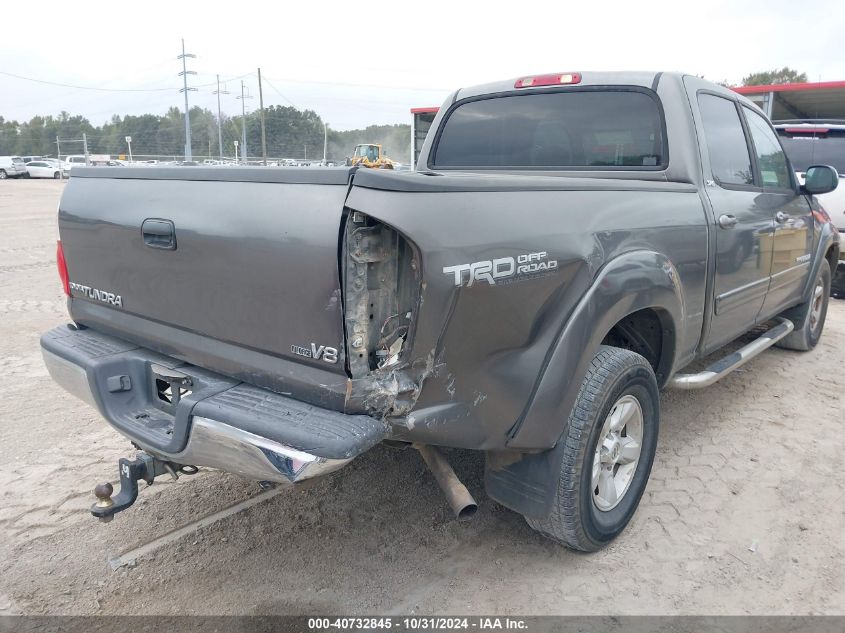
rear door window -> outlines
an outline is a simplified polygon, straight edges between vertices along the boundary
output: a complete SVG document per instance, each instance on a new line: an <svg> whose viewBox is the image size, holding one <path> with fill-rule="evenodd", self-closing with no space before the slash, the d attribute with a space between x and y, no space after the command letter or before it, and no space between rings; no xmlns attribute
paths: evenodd
<svg viewBox="0 0 845 633"><path fill-rule="evenodd" d="M768 188L792 188L792 179L788 161L776 135L766 120L761 115L747 107L743 106L748 126L755 149L762 186Z"/></svg>
<svg viewBox="0 0 845 633"><path fill-rule="evenodd" d="M702 92L698 97L699 109L701 114L708 153L713 177L721 185L737 185L748 186L754 184L753 172L749 150L740 118L735 104L732 100Z"/></svg>
<svg viewBox="0 0 845 633"><path fill-rule="evenodd" d="M437 168L492 168L532 169L544 168L620 170L665 168L668 161L660 106L657 97L643 91L605 89L510 95L470 101L458 105L447 117L436 143L433 166Z"/></svg>

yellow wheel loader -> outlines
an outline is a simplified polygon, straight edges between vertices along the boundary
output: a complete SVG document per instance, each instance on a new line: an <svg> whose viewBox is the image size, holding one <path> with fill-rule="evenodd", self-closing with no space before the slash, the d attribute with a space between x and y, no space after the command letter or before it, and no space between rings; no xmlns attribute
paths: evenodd
<svg viewBox="0 0 845 633"><path fill-rule="evenodd" d="M353 166L359 166L371 168L388 169L393 169L395 163L384 155L380 144L360 144L355 147L352 157L347 160L347 164Z"/></svg>

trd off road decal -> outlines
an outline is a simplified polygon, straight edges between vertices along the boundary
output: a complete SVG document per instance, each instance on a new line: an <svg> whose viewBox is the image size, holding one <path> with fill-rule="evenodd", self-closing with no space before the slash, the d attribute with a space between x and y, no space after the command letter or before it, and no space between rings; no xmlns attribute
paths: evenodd
<svg viewBox="0 0 845 633"><path fill-rule="evenodd" d="M518 280L522 278L531 278L558 269L558 261L549 259L546 251L532 253L524 254L513 257L507 257L452 266L444 267L442 272L447 275L453 275L455 286L465 285L469 287L479 281L485 281L491 285Z"/></svg>

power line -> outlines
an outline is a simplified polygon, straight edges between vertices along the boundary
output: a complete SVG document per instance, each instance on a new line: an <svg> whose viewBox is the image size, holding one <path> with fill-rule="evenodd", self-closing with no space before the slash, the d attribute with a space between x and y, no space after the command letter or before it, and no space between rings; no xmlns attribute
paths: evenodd
<svg viewBox="0 0 845 633"><path fill-rule="evenodd" d="M106 88L94 86L84 86L40 79L21 75L4 71L0 71L0 75L7 76L22 80L29 81L41 84L75 89L76 90L85 90L105 92L165 92L178 90L178 87L156 88ZM230 81L254 75L254 73L244 73L244 74L223 79L223 81ZM217 82L208 82L210 83L197 84L196 87L207 87L215 85ZM211 73L198 73L204 75L208 75Z"/></svg>
<svg viewBox="0 0 845 633"><path fill-rule="evenodd" d="M24 76L4 71L0 71L0 75L10 76L19 79L47 85L51 85L82 90L89 90L107 92L156 92L171 91L175 88L152 88L148 89L132 88L118 89L120 88L104 88L63 83L44 80Z"/></svg>
<svg viewBox="0 0 845 633"><path fill-rule="evenodd" d="M277 94L290 104L293 108L301 109L275 87L266 76L263 79Z"/></svg>
<svg viewBox="0 0 845 633"><path fill-rule="evenodd" d="M374 88L382 90L424 91L427 92L452 92L454 88L420 86L392 85L387 85L360 83L336 81L328 81L308 80L288 78L280 78L276 77L275 80L280 82L304 84L325 85L335 87L340 86L362 88ZM267 81L267 75L262 78Z"/></svg>

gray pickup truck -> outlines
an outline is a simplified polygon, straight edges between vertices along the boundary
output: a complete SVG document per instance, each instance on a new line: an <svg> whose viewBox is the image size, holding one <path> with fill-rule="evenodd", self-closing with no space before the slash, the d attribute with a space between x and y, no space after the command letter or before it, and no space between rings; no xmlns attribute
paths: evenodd
<svg viewBox="0 0 845 633"><path fill-rule="evenodd" d="M773 344L803 352L815 347L824 326L832 268L839 259L839 234L813 196L834 190L839 176L829 166L809 166L801 186L769 121L746 98L693 76L669 73L583 73L536 75L456 91L438 113L414 172L351 169L219 168L75 168L60 203L58 263L73 323L45 333L41 342L46 365L57 382L92 405L141 452L119 461L121 489L98 485L92 513L105 521L134 502L140 481L210 466L261 481L290 484L334 471L382 441L420 449L459 517L470 514L476 505L436 447L484 450L487 496L525 516L532 528L575 549L595 551L621 533L635 511L648 480L657 442L661 388L693 389L708 386ZM698 372L684 369L752 330L758 334Z"/></svg>

